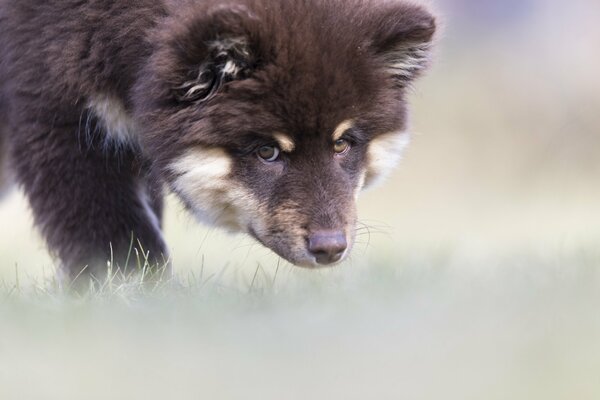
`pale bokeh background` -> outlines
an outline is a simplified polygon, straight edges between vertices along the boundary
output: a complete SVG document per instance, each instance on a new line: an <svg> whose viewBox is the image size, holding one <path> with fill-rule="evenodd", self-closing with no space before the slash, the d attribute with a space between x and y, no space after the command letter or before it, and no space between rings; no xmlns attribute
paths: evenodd
<svg viewBox="0 0 600 400"><path fill-rule="evenodd" d="M52 263L31 226L24 200L15 191L0 207L0 399L246 398L277 399L458 399L594 400L600 398L600 273L600 23L600 3L595 0L437 0L444 26L431 74L416 84L412 95L414 141L398 171L385 186L364 195L360 203L360 218L374 230L370 238L363 236L350 262L331 271L302 271L283 264L274 282L277 260L251 240L200 226L172 200L166 220L167 236L184 289L140 299L126 291L88 303L45 292L39 278L50 273ZM35 293L14 285L17 270L23 287L33 281L38 288Z"/></svg>

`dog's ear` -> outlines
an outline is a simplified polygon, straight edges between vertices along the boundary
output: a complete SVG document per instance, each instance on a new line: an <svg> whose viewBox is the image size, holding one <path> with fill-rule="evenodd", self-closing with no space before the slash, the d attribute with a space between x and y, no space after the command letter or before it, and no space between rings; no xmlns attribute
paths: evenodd
<svg viewBox="0 0 600 400"><path fill-rule="evenodd" d="M190 102L203 102L210 99L229 82L248 78L257 67L260 59L258 20L249 10L241 6L232 6L222 5L208 14L190 21L186 32L177 39L178 43L173 43L177 51L180 63L179 68L178 81L172 88L176 100L183 103Z"/></svg>
<svg viewBox="0 0 600 400"><path fill-rule="evenodd" d="M371 45L387 71L395 78L400 86L404 87L418 76L428 65L432 41L436 30L436 22L433 15L421 6L402 3L392 4L388 3L381 6L370 21L372 35L371 40Z"/></svg>

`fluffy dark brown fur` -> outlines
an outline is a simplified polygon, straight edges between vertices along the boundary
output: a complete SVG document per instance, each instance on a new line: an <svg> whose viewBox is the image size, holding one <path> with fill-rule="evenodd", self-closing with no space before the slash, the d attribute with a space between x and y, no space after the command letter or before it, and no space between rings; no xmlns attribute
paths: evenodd
<svg viewBox="0 0 600 400"><path fill-rule="evenodd" d="M370 0L138 0L134 1L90 0L0 0L0 127L10 149L12 168L32 207L37 225L71 278L84 268L100 276L109 257L122 267L132 244L143 247L155 261L166 257L167 250L160 231L163 185L176 192L193 212L231 230L246 232L293 263L310 266L337 262L347 254L353 240L356 193L381 173L371 147L376 140L406 129L405 91L408 85L426 66L429 45L435 30L434 19L424 8L403 2ZM282 154L270 162L256 156L274 149ZM332 150L349 144L344 153Z"/></svg>

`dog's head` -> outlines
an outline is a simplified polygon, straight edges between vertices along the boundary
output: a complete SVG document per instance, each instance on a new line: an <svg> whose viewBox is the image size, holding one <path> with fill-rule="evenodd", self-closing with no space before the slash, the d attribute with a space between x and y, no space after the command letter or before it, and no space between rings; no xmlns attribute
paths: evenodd
<svg viewBox="0 0 600 400"><path fill-rule="evenodd" d="M177 10L159 26L153 39L154 52L136 91L137 114L144 127L143 145L162 171L171 188L195 214L206 220L234 231L246 232L287 260L299 266L329 265L344 259L353 245L356 220L355 201L360 191L383 178L395 164L408 141L405 90L427 65L430 44L435 30L434 18L422 7L400 2L365 0L241 0L230 2L177 2Z"/></svg>

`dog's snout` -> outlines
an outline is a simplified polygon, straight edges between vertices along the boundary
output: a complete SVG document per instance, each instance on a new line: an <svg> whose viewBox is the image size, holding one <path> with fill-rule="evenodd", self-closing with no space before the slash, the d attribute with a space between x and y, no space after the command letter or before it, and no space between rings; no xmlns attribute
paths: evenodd
<svg viewBox="0 0 600 400"><path fill-rule="evenodd" d="M318 231L309 235L308 240L308 250L316 259L317 263L323 265L327 265L335 263L341 260L348 246L347 239L345 233L341 231Z"/></svg>

